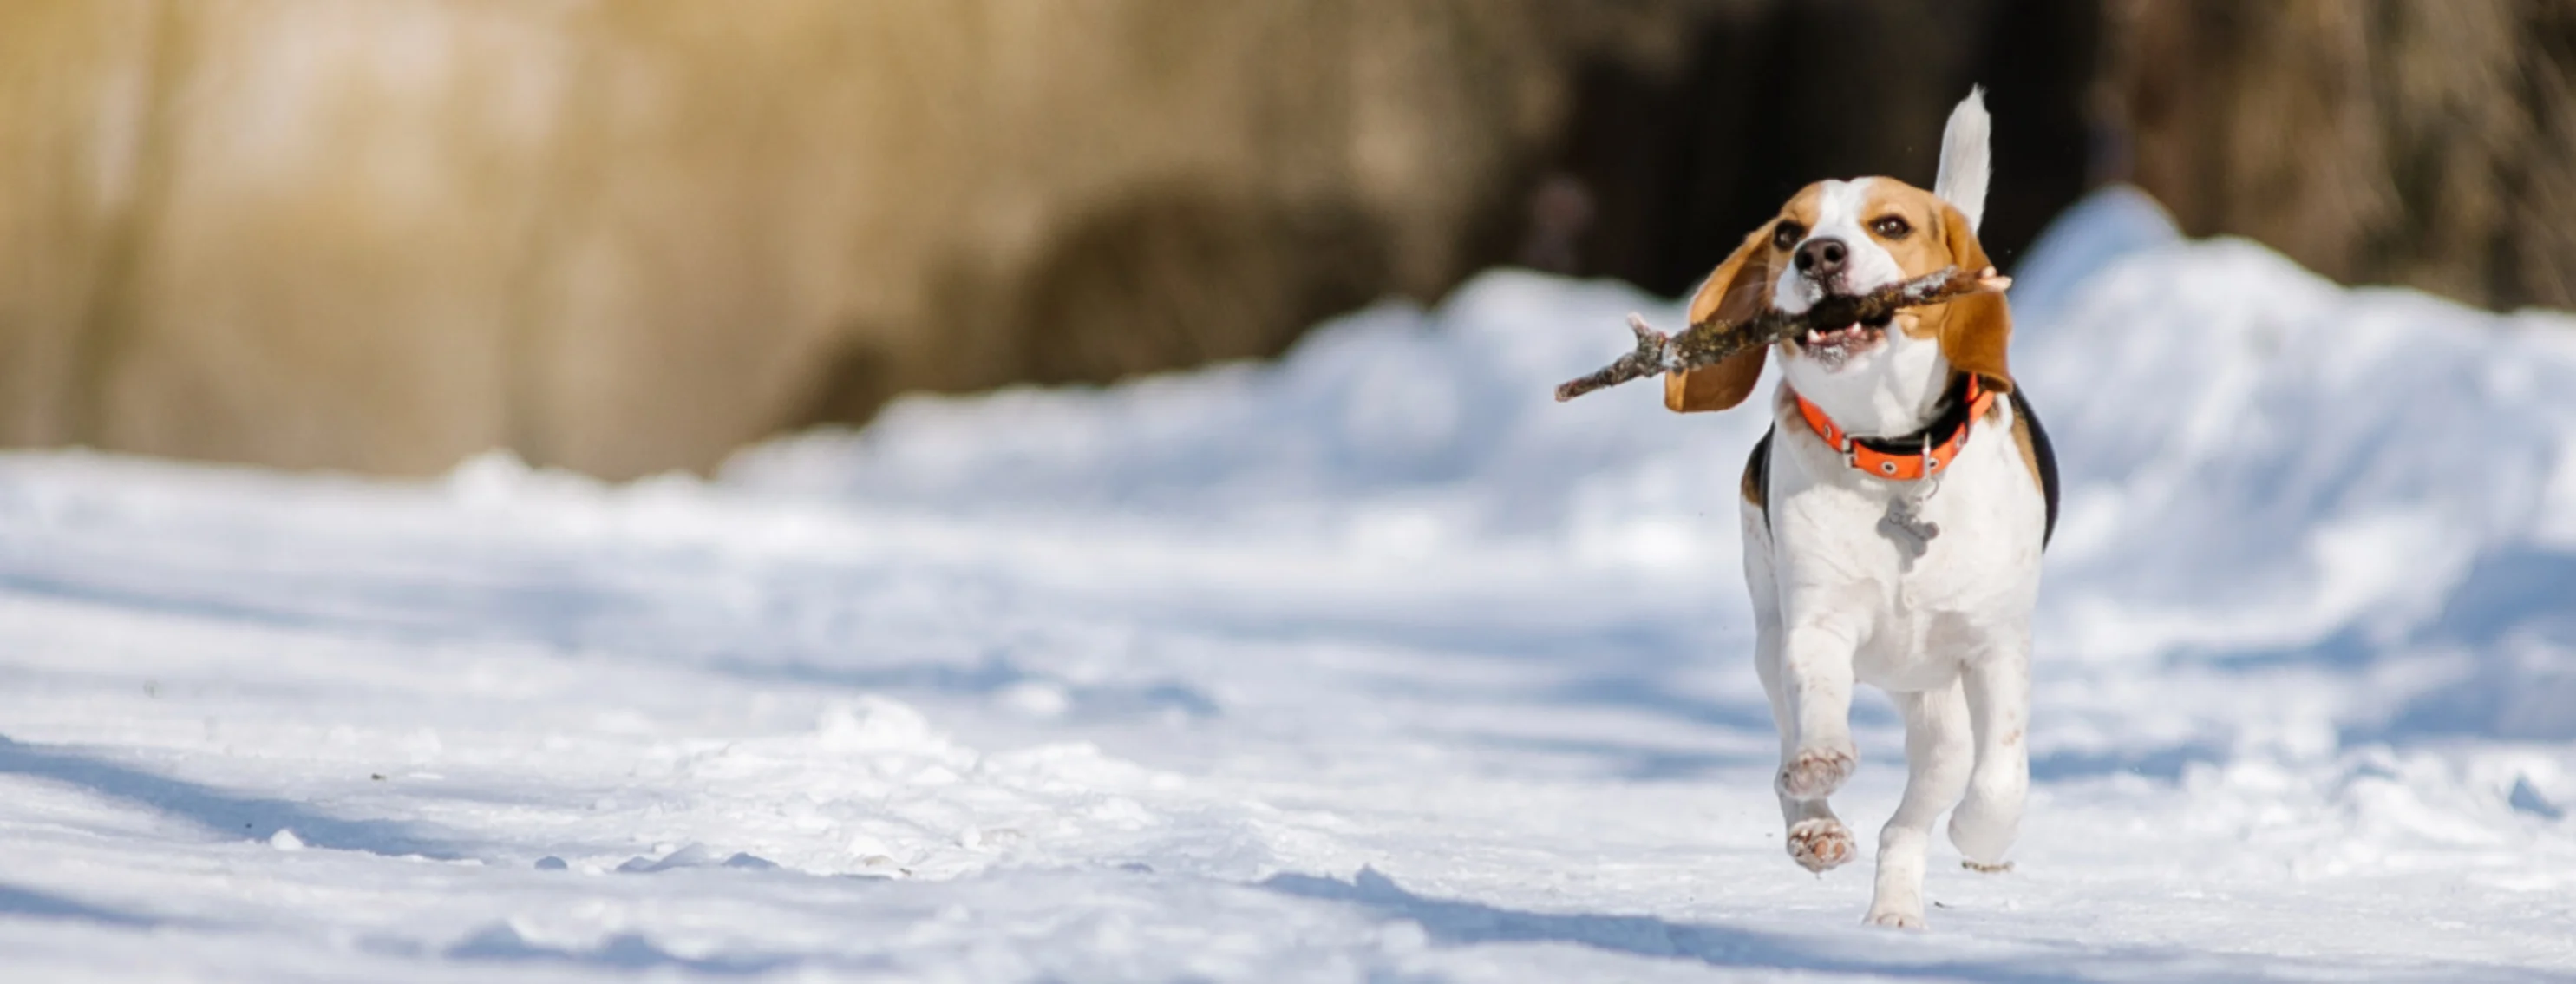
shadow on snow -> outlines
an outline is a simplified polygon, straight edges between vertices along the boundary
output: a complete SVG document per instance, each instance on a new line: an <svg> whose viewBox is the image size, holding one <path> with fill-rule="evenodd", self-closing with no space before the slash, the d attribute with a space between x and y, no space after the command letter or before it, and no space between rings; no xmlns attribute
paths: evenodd
<svg viewBox="0 0 2576 984"><path fill-rule="evenodd" d="M59 896L0 883L0 918L28 918L82 922L121 928L150 928L163 924L160 919L101 908Z"/></svg>
<svg viewBox="0 0 2576 984"><path fill-rule="evenodd" d="M1918 944L1938 944L1919 936L1855 928L1813 941L1720 925L1675 922L1651 916L1531 912L1467 901L1431 898L1408 891L1374 869L1363 868L1349 881L1287 872L1267 878L1259 887L1290 896L1351 904L1388 918L1417 922L1434 945L1453 946L1504 943L1560 943L1646 958L1694 961L1712 966L2016 984L2065 981L2158 979L2179 980L2269 977L2281 971L2283 961L2258 955L2236 960L2216 955L2134 948L2008 954L1986 959L1943 957L1916 949ZM2427 979L2552 980L2557 978L2502 966L2424 966ZM1926 958L1907 963L1908 949Z"/></svg>
<svg viewBox="0 0 2576 984"><path fill-rule="evenodd" d="M192 825L218 839L264 840L287 828L309 846L393 856L417 856L453 861L466 856L448 842L426 835L410 824L392 821L347 819L289 800L250 798L188 781L171 778L55 746L28 745L0 735L0 772L76 787L107 798L145 807Z"/></svg>

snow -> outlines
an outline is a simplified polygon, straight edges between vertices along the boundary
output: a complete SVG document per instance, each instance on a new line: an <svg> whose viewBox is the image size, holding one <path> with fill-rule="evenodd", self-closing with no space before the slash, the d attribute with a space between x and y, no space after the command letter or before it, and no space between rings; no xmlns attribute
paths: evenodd
<svg viewBox="0 0 2576 984"><path fill-rule="evenodd" d="M1867 862L1815 879L1785 859L1767 781L1778 747L1752 671L1736 550L1734 476L1763 421L1748 413L1673 417L1636 387L1554 405L1548 388L1616 354L1630 308L1674 324L1678 305L1619 286L1496 272L1429 312L1387 305L1326 325L1278 364L1231 366L1115 386L903 401L865 432L806 434L747 451L711 481L677 475L613 487L487 455L430 484L291 475L66 452L0 455L0 977L12 980L1371 980L2576 980L2576 400L2576 321L2558 313L2484 314L2404 291L2336 288L2249 242L2182 240L2143 197L2112 190L2072 211L2018 270L2016 368L2064 455L2067 499L2040 608L2032 808L2011 875L1960 872L1936 846L1929 934L1864 930ZM1865 764L1837 805L1865 826L1885 818L1902 777L1894 716L1872 699L1858 716Z"/></svg>

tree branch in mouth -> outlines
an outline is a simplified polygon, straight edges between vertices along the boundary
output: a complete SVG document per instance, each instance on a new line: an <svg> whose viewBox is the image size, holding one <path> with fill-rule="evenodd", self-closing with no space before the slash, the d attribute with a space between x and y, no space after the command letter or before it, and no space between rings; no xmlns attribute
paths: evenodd
<svg viewBox="0 0 2576 984"><path fill-rule="evenodd" d="M2003 292L2012 282L1990 266L1973 274L1951 267L1910 280L1896 282L1863 294L1826 296L1799 314L1770 308L1747 320L1732 322L1712 318L1699 322L1677 335L1666 335L1632 312L1628 323L1636 338L1636 348L1601 369L1556 387L1555 398L1561 402L1604 388L1655 375L1707 366L1753 348L1816 329L1837 328L1856 323L1884 323L1902 308L1934 305L1978 293Z"/></svg>

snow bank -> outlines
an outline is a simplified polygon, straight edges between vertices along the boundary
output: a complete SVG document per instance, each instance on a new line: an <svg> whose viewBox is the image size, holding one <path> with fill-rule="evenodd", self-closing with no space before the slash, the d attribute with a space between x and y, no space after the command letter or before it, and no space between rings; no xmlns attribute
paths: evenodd
<svg viewBox="0 0 2576 984"><path fill-rule="evenodd" d="M2488 314L2408 290L2339 288L2250 241L2183 242L2140 198L2115 192L2078 208L2036 250L2044 258L2094 252L2100 272L2029 308L2016 359L2058 441L2068 481L2066 509L2051 560L2045 623L2056 649L2073 659L2168 657L2207 662L2311 663L2358 675L2400 667L2423 691L2354 714L2378 726L2548 738L2576 737L2576 318L2554 313Z"/></svg>

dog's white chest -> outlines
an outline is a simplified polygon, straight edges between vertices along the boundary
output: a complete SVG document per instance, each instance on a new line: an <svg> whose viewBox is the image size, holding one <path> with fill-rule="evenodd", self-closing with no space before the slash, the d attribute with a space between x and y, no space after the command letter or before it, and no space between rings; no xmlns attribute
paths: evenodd
<svg viewBox="0 0 2576 984"><path fill-rule="evenodd" d="M1958 672L1968 642L1996 622L2024 612L2035 593L2042 504L2012 443L2008 427L1982 421L1957 459L1937 481L1890 483L1859 473L1810 435L1784 436L1770 507L1772 568L1788 607L1845 626L1853 638L1856 676L1864 682L1906 691L1942 685Z"/></svg>

